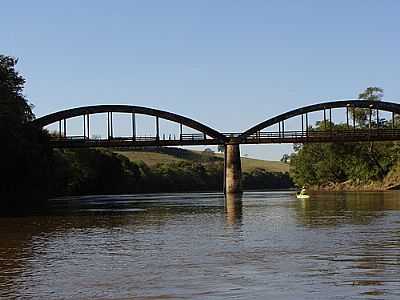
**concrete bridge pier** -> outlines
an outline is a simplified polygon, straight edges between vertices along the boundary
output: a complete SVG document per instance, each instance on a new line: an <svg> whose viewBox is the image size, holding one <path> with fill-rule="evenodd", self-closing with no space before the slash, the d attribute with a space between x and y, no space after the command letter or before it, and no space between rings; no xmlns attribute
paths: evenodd
<svg viewBox="0 0 400 300"><path fill-rule="evenodd" d="M225 144L224 160L225 164L224 165L224 194L238 194L242 193L241 178L241 171L240 148L240 144Z"/></svg>

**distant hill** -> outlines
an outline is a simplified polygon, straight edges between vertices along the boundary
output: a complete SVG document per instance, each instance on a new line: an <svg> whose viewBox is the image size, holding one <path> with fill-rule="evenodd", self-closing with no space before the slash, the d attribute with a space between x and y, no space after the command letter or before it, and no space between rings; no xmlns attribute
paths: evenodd
<svg viewBox="0 0 400 300"><path fill-rule="evenodd" d="M289 172L289 165L281 162L279 161L271 161L256 159L249 158L245 158L241 157L242 165L242 169L244 172L248 172L257 168L265 169L266 171L273 172L280 172L282 173Z"/></svg>
<svg viewBox="0 0 400 300"><path fill-rule="evenodd" d="M149 166L154 166L160 163L166 163L180 161L198 161L206 163L212 161L223 161L223 153L213 153L205 154L200 151L194 151L185 149L168 147L160 148L154 147L148 147L141 149L122 149L113 151L124 156L133 161L142 161ZM289 171L289 165L278 161L271 161L256 159L241 157L242 165L242 170L245 172L249 172L257 168L263 169L269 172L279 172L283 173Z"/></svg>

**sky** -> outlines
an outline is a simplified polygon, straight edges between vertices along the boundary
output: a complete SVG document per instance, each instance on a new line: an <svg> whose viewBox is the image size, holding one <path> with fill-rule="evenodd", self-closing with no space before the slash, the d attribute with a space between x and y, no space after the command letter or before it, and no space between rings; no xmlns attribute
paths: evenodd
<svg viewBox="0 0 400 300"><path fill-rule="evenodd" d="M299 107L325 101L356 98L359 92L369 86L379 86L385 89L384 101L399 102L400 38L400 2L380 0L344 1L255 1L194 0L142 1L37 1L3 1L0 12L0 53L20 58L17 68L26 79L25 95L35 105L34 112L37 117L56 111L79 106L102 104L130 104L166 110L192 118L223 132L241 132L271 117ZM292 145L247 145L241 147L242 155L278 161L284 153L292 152ZM93 123L94 129L101 126L99 121ZM142 124L149 124L150 120L144 120ZM129 124L121 119L120 124Z"/></svg>

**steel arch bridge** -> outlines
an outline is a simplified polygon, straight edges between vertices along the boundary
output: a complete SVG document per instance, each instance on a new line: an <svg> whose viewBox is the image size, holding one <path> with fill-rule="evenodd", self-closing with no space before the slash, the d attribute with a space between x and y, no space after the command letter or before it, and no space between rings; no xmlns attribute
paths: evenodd
<svg viewBox="0 0 400 300"><path fill-rule="evenodd" d="M101 147L158 146L208 145L231 144L258 144L291 143L336 142L381 141L400 140L400 130L396 121L396 116L400 115L400 104L391 102L358 100L342 100L316 104L299 108L268 119L256 125L241 133L223 133L190 118L169 112L140 106L122 105L101 105L81 107L56 112L31 121L34 125L42 128L53 123L58 123L58 134L51 135L51 146L65 148L72 147ZM90 138L90 115L107 113L107 138ZM119 136L114 136L113 113L125 113L131 115L131 135L123 137ZM153 136L140 136L136 134L136 118L138 114L155 117L155 131ZM332 111L339 108L346 108L346 128L338 130L333 127ZM76 117L82 117L82 135L73 136L67 135L67 120ZM323 112L323 120L326 130L321 131L311 130L309 119L309 113ZM160 135L160 118L179 124L179 134ZM359 108L365 109L369 115L367 127L358 127L354 120L351 116L354 110ZM288 120L299 117L299 130L285 130L285 124ZM378 117L381 110L392 114L390 125ZM189 134L183 133L183 125L198 132ZM265 131L273 126L278 127L277 129ZM372 115L376 116L376 121L372 120Z"/></svg>
<svg viewBox="0 0 400 300"><path fill-rule="evenodd" d="M51 140L52 146L64 148L73 147L112 147L135 146L166 146L224 144L226 137L221 133L204 124L189 118L169 112L140 106L122 105L98 105L92 106L80 107L57 112L38 118L31 122L35 125L42 128L53 123L58 123L58 134L52 136ZM107 113L107 138L90 138L90 115L96 114ZM123 113L131 115L131 135L127 137L114 136L113 113ZM155 117L155 132L153 136L138 136L136 133L136 118L137 114ZM179 124L180 134L175 136L170 135L167 137L160 135L160 119L171 121ZM76 136L69 136L67 133L67 119L82 116L82 135ZM198 134L183 134L183 125L199 132Z"/></svg>
<svg viewBox="0 0 400 300"><path fill-rule="evenodd" d="M224 160L224 193L241 193L241 173L240 144L306 143L335 142L390 141L400 140L400 127L396 120L400 118L400 105L396 103L378 101L356 100L343 100L316 104L296 109L268 119L241 133L223 133L190 118L164 111L145 107L125 105L102 105L81 107L61 111L47 115L32 121L33 125L42 128L51 124L58 123L58 132L51 135L51 146L55 148L98 147L170 146L201 145L225 145ZM107 138L96 138L90 137L90 115L107 112ZM125 113L131 115L131 135L127 137L114 136L113 125L113 113ZM155 133L151 136L140 136L136 134L136 118L138 114L155 117ZM76 136L67 135L67 120L75 117L82 117L82 135ZM179 124L179 134L160 135L160 118ZM309 113L323 112L324 130L315 130L309 124ZM346 121L340 130L333 126L332 110L345 108ZM350 117L357 109L363 109L368 117L364 124L357 127L355 119ZM299 129L293 130L285 130L286 124L289 120L297 118ZM380 117L381 111L392 113L389 121ZM199 133L187 134L183 133L183 125ZM272 131L271 127L276 127Z"/></svg>
<svg viewBox="0 0 400 300"><path fill-rule="evenodd" d="M242 133L238 135L238 139L242 144L265 143L292 143L339 142L380 141L400 140L400 131L397 127L396 116L400 115L400 104L391 102L360 100L346 100L326 102L307 106L290 111L264 121L254 126ZM309 122L308 114L319 111L323 112L323 119L325 130L321 131L311 130ZM339 108L346 108L346 124L345 129L335 129L332 117L332 111ZM363 126L357 128L356 119L351 117L356 109L364 109L368 116L367 127ZM300 116L301 130L285 131L285 121ZM387 120L379 118L379 111L391 112L391 121L388 125ZM263 130L274 125L278 125L278 130L265 132ZM376 114L376 121L373 121L372 116Z"/></svg>

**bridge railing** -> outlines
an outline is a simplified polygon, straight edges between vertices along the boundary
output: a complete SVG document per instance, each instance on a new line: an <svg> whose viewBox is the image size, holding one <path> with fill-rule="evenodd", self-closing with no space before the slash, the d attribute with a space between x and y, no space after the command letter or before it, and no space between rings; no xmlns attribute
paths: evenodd
<svg viewBox="0 0 400 300"><path fill-rule="evenodd" d="M65 136L54 135L50 136L50 139L53 140L82 140L87 139L87 137L80 135L73 135Z"/></svg>
<svg viewBox="0 0 400 300"><path fill-rule="evenodd" d="M400 140L400 129L392 128L374 128L340 129L329 129L323 130L306 130L284 131L259 131L239 141L239 133L224 133L226 137L231 138L236 142L245 144L264 143L296 143L319 142L336 142L347 141L349 142L364 141ZM214 144L214 145L223 143L224 142L209 137L202 133L197 133L193 134L168 135L154 136L137 136L98 138L90 138L86 136L74 135L76 136L61 136L55 135L50 138L57 145L71 145L100 144L104 146L118 144L134 145L135 143L139 144L166 145L198 145L202 144L207 145Z"/></svg>
<svg viewBox="0 0 400 300"><path fill-rule="evenodd" d="M381 139L384 137L400 137L400 129L382 128L367 128L363 129L354 129L336 130L332 129L322 130L287 131L275 132L267 132L263 131L257 132L247 137L245 141L263 140L270 139L294 139L331 138L333 139L343 137L364 138L374 138L378 137Z"/></svg>
<svg viewBox="0 0 400 300"><path fill-rule="evenodd" d="M197 141L201 140L214 139L212 138L208 138L203 132L198 134L163 134L159 136L134 136L136 137L128 136L111 136L103 138L90 138L86 136L80 135L72 135L66 136L52 135L50 139L55 141L59 140L61 141L80 140L89 140L106 141L110 140L115 141L136 141L140 142L147 141L167 140L174 141L178 141L182 140L187 141L195 140Z"/></svg>

